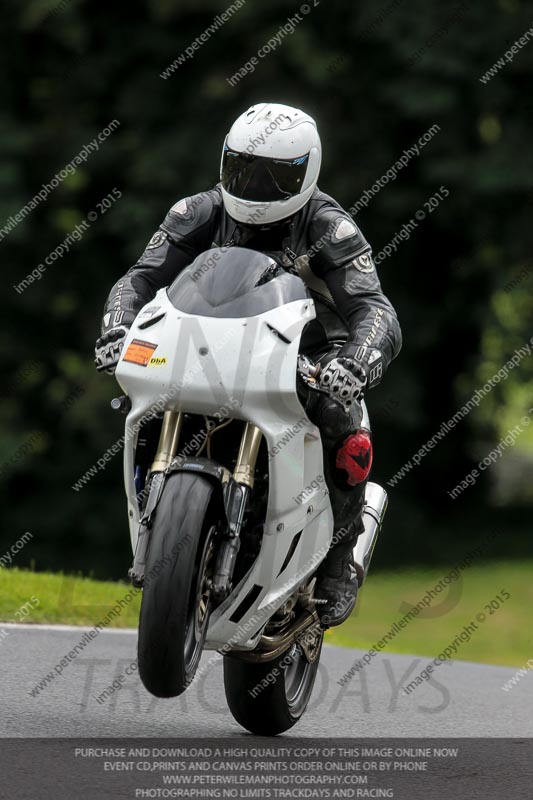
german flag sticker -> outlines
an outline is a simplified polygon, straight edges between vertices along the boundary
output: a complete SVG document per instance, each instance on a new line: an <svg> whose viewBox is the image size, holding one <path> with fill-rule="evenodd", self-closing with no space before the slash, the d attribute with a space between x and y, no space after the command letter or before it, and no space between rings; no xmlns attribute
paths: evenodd
<svg viewBox="0 0 533 800"><path fill-rule="evenodd" d="M130 362L145 367L148 365L153 354L157 347L157 345L146 341L134 339L128 347L123 357L123 361Z"/></svg>

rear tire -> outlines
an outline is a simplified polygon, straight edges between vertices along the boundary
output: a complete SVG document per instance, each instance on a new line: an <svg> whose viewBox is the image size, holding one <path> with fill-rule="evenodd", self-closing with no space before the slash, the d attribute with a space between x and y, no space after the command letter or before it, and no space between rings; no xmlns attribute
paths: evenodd
<svg viewBox="0 0 533 800"><path fill-rule="evenodd" d="M319 665L323 635L321 633L316 658L311 664L307 661L300 646L296 644L284 653L272 660L264 663L249 662L230 656L224 657L224 683L227 702L233 716L238 723L253 734L270 736L282 733L297 723L305 711L312 693ZM287 666L287 660L293 656L292 662Z"/></svg>
<svg viewBox="0 0 533 800"><path fill-rule="evenodd" d="M200 475L187 473L173 473L168 476L156 510L149 541L139 624L138 653L139 674L146 689L157 697L175 697L184 692L194 677L202 653L211 607L209 592L205 586L205 578L213 561L215 528L211 520L210 507L213 490L212 484Z"/></svg>

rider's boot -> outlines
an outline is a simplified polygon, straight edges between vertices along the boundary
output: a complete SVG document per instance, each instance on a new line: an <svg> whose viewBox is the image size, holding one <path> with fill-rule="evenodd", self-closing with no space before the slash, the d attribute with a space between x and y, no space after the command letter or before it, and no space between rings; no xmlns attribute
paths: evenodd
<svg viewBox="0 0 533 800"><path fill-rule="evenodd" d="M361 432L362 408L357 404L346 414L336 401L315 393L307 398L306 408L310 417L320 429L324 448L324 472L329 491L334 520L334 533L328 554L318 569L314 594L317 599L327 602L317 603L317 612L324 626L337 626L346 620L355 607L358 585L353 555L353 549L360 534L364 529L362 516L366 484L372 461L372 447L369 433Z"/></svg>
<svg viewBox="0 0 533 800"><path fill-rule="evenodd" d="M353 610L356 603L358 584L353 555L353 549L359 535L363 529L361 510L356 518L346 527L335 532L328 554L320 566L317 575L317 582L314 593L316 599L328 601L317 605L317 611L323 625L331 627L339 625L346 620Z"/></svg>

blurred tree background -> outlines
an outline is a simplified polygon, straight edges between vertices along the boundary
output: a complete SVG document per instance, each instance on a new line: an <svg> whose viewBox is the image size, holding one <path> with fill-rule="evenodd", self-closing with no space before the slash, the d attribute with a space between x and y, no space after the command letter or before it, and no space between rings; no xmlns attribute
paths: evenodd
<svg viewBox="0 0 533 800"><path fill-rule="evenodd" d="M299 11L298 3L246 1L196 52L165 79L160 75L228 6L214 0L150 0L126 6L75 0L6 0L2 19L0 137L0 251L2 255L0 435L1 553L27 530L35 537L17 559L17 566L92 573L100 577L124 577L130 558L120 454L78 493L71 487L121 435L123 420L112 413L108 402L118 391L113 379L95 374L92 355L103 303L112 284L134 263L173 202L217 183L221 144L233 119L254 102L272 100L300 106L316 117L325 150L319 186L348 209L433 125L441 126L437 136L355 217L377 254L442 185L451 193L379 267L383 288L399 312L405 347L381 386L369 395L377 453L374 480L385 483L531 336L533 165L530 88L533 75L533 40L485 84L480 78L532 24L531 5L514 0L466 0L453 6L416 0L310 1L298 25L234 87L227 81ZM389 513L374 565L449 562L492 531L500 534L487 556L531 554L533 434L527 429L478 482L453 501L447 494L533 406L533 359L528 355L423 461L390 490ZM10 231L2 226L114 119L121 124L80 167ZM21 294L15 289L115 187L123 196Z"/></svg>

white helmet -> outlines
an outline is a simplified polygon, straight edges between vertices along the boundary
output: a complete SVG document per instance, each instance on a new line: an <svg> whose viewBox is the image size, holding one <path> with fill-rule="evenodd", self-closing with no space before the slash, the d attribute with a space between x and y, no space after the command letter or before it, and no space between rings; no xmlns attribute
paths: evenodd
<svg viewBox="0 0 533 800"><path fill-rule="evenodd" d="M233 219L245 224L268 225L290 217L306 204L315 189L321 164L321 144L315 121L301 110L285 105L273 103L261 103L251 107L236 120L225 139L222 155L220 177L223 200L226 211Z"/></svg>

